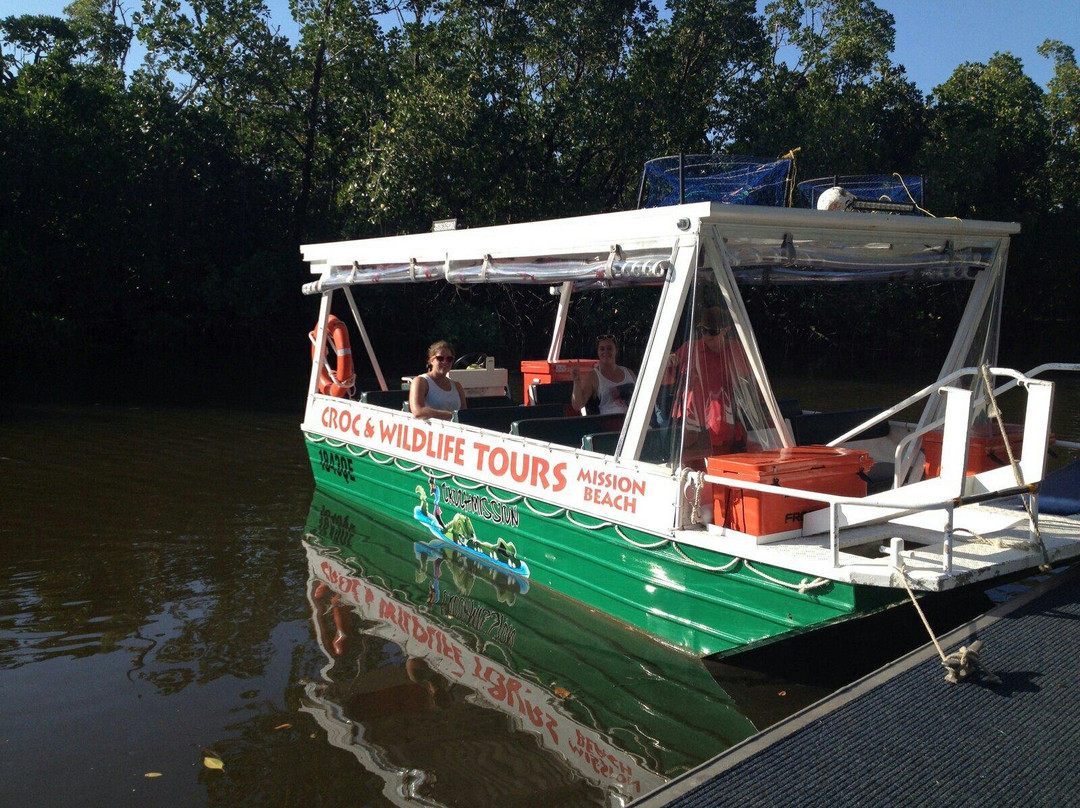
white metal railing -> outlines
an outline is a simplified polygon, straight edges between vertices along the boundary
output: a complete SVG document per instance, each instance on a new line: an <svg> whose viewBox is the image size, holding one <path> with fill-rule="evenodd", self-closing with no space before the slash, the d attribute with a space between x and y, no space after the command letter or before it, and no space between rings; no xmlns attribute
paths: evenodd
<svg viewBox="0 0 1080 808"><path fill-rule="evenodd" d="M943 382L982 372L977 368L964 368L935 383L838 438L829 445L841 443L939 389L949 394L945 419L907 437L912 439L937 426L944 426L951 436L948 440L959 460L951 463L950 480L940 486L935 479L909 485L912 501L904 501L903 487L867 497L849 497L750 481L732 477L704 474L702 480L716 485L825 503L828 510L828 533L833 566L840 567L841 528L893 520L921 513L940 511L944 516L941 569L946 575L952 572L954 513L957 507L1019 495L1030 496L1030 506L1027 510L1029 539L1042 546L1038 523L1038 493L1042 478L1041 472L1031 473L1025 483L1022 473L1016 473L1012 485L1003 485L1000 475L992 471L965 478L966 453L970 429L971 391L942 387ZM1012 381L994 391L995 395L1020 384L1031 385L1029 396L1042 389L1037 398L1030 398L1025 420L1025 432L1032 418L1037 432L1048 427L1052 394L1051 384L1010 369L990 368L991 375L1012 377ZM1021 457L1015 467L1045 468L1045 447L1030 458ZM1055 363L1036 367L1033 374L1054 370L1079 371L1080 365ZM881 516L866 516L863 510L888 511ZM893 543L889 551L898 562L898 545ZM943 478L947 446L943 439ZM824 517L815 517L820 525ZM846 507L852 510L846 514L842 511Z"/></svg>
<svg viewBox="0 0 1080 808"><path fill-rule="evenodd" d="M851 439L869 428L890 418L957 379L980 374L981 370L977 367L965 367L943 377L829 442L828 446L835 447ZM1080 363L1044 363L1022 374L1015 370L1004 368L990 368L989 372L995 376L1008 376L1012 379L994 390L995 396L1011 390L1023 382L1033 380L1042 373L1058 371L1080 372ZM899 441L894 456L895 469L893 485L898 485L899 481L906 478L916 453L905 454L915 440L944 425L943 419L939 419L911 432ZM1056 441L1056 445L1069 449L1080 449L1080 443L1065 441Z"/></svg>
<svg viewBox="0 0 1080 808"><path fill-rule="evenodd" d="M946 525L943 535L943 554L942 571L949 574L952 570L952 525L955 508L970 504L1022 494L1031 495L1037 504L1039 483L1014 487L988 493L958 496L939 500L903 503L898 501L878 502L864 498L836 495L744 480L737 478L705 474L704 481L716 485L770 494L823 502L830 510L830 547L834 567L840 568L840 542L839 507L845 505L876 508L891 511L890 518L897 518L934 510L944 510L946 514ZM1036 521L1029 525L1029 532L1033 537L1037 524L1037 507L1032 508Z"/></svg>

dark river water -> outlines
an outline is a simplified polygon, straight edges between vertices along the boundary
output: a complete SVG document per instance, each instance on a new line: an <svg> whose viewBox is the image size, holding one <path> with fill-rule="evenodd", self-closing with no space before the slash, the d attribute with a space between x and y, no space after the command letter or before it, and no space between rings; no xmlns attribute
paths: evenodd
<svg viewBox="0 0 1080 808"><path fill-rule="evenodd" d="M380 806L384 805L537 806L621 805L926 639L912 614L899 616L901 628L875 632L851 654L851 637L815 639L813 649L705 666L557 595L432 552L380 518L315 492L298 425L301 413L101 408L3 411L0 423L0 806Z"/></svg>

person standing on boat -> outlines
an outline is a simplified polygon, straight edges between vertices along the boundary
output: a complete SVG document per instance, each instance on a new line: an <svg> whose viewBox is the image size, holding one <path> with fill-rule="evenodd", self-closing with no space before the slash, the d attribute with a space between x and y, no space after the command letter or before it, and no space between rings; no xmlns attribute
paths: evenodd
<svg viewBox="0 0 1080 808"><path fill-rule="evenodd" d="M452 368L456 353L452 344L446 341L437 341L428 348L428 372L415 377L411 383L409 400L411 413L418 418L439 418L450 421L455 410L466 409L466 395L461 384L450 379L447 374Z"/></svg>
<svg viewBox="0 0 1080 808"><path fill-rule="evenodd" d="M685 390L685 399L676 392L671 417L685 419L686 429L683 450L684 463L693 458L747 451L747 431L736 419L733 404L735 376L741 368L741 349L731 343L732 324L721 307L715 305L705 310L695 330L695 337L682 345L670 356L664 384L676 383L676 390Z"/></svg>
<svg viewBox="0 0 1080 808"><path fill-rule="evenodd" d="M593 371L582 374L576 364L572 370L573 389L570 404L576 409L584 409L590 400L595 397L599 399L599 414L626 414L636 377L628 368L616 364L618 347L615 338L611 333L597 337L597 348L598 364L594 366Z"/></svg>

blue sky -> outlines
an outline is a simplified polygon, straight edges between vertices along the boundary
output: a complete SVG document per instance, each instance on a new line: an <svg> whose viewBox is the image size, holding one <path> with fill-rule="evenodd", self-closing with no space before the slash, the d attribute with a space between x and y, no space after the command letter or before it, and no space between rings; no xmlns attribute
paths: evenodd
<svg viewBox="0 0 1080 808"><path fill-rule="evenodd" d="M893 60L904 65L910 78L925 92L945 81L959 64L970 61L985 62L996 52L1009 51L1021 59L1028 75L1044 87L1052 74L1052 64L1037 54L1036 48L1046 38L1060 39L1080 52L1080 1L1075 0L884 0L877 0L877 5L893 14L896 21L896 47ZM0 16L30 13L59 13L70 0L0 0ZM267 0L285 33L291 26L287 0ZM138 7L138 0L127 0L128 7Z"/></svg>

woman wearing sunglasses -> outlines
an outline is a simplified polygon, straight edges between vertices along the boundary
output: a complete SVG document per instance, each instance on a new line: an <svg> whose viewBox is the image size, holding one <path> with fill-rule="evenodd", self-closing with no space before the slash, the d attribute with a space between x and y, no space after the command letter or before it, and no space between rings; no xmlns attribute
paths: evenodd
<svg viewBox="0 0 1080 808"><path fill-rule="evenodd" d="M439 418L447 420L451 419L455 410L466 409L466 396L461 384L450 379L447 374L452 368L456 353L452 344L446 341L437 341L428 348L428 373L416 376L411 384L409 400L411 413L418 418Z"/></svg>
<svg viewBox="0 0 1080 808"><path fill-rule="evenodd" d="M599 413L603 415L626 413L636 378L628 368L616 364L617 352L617 344L614 335L607 334L597 337L597 349L598 363L591 372L582 373L575 365L572 370L573 389L570 404L576 409L583 409L593 397L599 398Z"/></svg>

